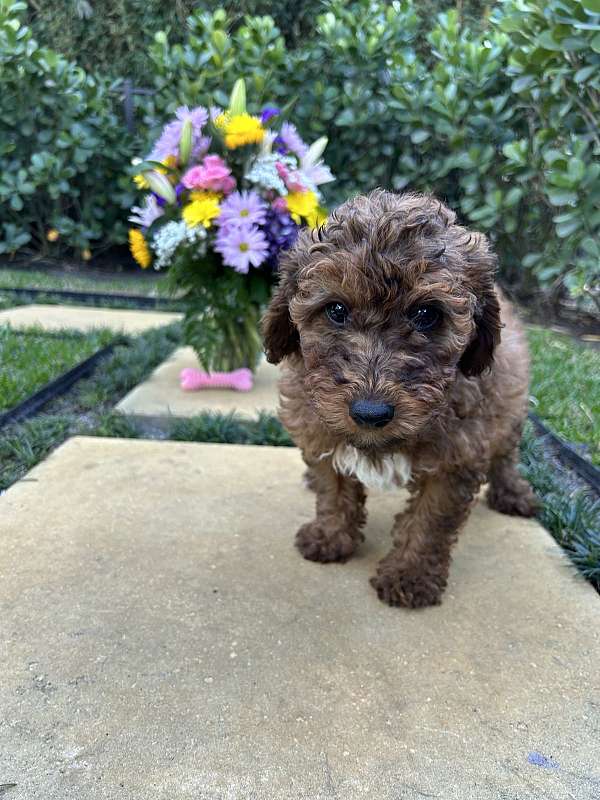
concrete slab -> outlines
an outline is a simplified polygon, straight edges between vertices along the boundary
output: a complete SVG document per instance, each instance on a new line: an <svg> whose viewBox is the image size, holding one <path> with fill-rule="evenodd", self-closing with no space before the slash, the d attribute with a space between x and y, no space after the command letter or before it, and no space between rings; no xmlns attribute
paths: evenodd
<svg viewBox="0 0 600 800"><path fill-rule="evenodd" d="M199 368L199 362L191 346L178 349L144 381L123 398L116 407L117 411L151 425L163 426L173 418L188 418L207 411L226 413L234 412L246 418L256 417L261 410L275 414L278 406L277 382L279 375L279 369L263 360L257 370L253 389L249 392L239 392L231 390L204 390L193 392L184 391L180 388L179 375L183 368Z"/></svg>
<svg viewBox="0 0 600 800"><path fill-rule="evenodd" d="M0 709L0 794L8 800L320 800L331 799L556 800L600 798L600 599L571 569L550 537L535 522L503 517L478 504L460 541L444 605L418 613L380 605L367 581L377 558L386 551L391 518L400 503L397 495L373 495L365 545L357 558L344 565L318 565L301 560L291 544L294 530L312 514L312 497L301 485L302 466L297 450L178 443L77 438L69 441L0 498Z"/></svg>
<svg viewBox="0 0 600 800"><path fill-rule="evenodd" d="M33 304L0 311L0 326L6 324L16 329L38 327L48 331L56 331L66 329L85 331L103 328L127 334L138 334L150 329L170 324L182 318L182 314L167 312L143 311L127 309L112 309L106 308Z"/></svg>

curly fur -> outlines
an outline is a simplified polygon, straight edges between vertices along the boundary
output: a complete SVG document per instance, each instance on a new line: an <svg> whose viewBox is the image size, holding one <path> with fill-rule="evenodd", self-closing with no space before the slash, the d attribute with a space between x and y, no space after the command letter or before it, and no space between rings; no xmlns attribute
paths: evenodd
<svg viewBox="0 0 600 800"><path fill-rule="evenodd" d="M300 528L295 543L306 558L317 561L346 560L363 539L365 484L407 484L411 495L407 509L394 520L392 551L381 561L371 582L382 600L392 605L418 607L439 603L447 580L451 549L481 484L489 478L488 504L501 512L530 516L537 506L530 488L517 472L518 447L527 406L528 358L522 331L511 309L494 284L496 259L485 237L456 224L455 214L433 197L411 194L398 195L379 190L346 202L318 232L303 231L295 247L282 258L280 282L263 322L267 357L273 364L285 359L281 389L281 418L309 466L308 481L316 493L316 519ZM383 428L360 428L349 415L349 404L359 398L374 398L394 406L394 419ZM406 315L409 308L419 303L433 303L442 313L442 325L427 334L414 329ZM332 324L323 311L329 302L342 302L351 312L343 329Z"/></svg>

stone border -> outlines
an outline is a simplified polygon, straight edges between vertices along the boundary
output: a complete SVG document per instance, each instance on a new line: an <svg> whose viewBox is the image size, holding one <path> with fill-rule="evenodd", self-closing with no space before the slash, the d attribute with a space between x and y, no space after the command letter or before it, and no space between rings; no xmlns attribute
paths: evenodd
<svg viewBox="0 0 600 800"><path fill-rule="evenodd" d="M34 301L40 297L54 297L67 300L79 301L85 304L91 304L99 302L127 302L130 308L165 310L173 310L174 303L166 298L132 295L120 293L83 292L70 290L11 287L0 287L0 293L12 294L19 298L28 299Z"/></svg>
<svg viewBox="0 0 600 800"><path fill-rule="evenodd" d="M528 415L535 428L538 438L548 440L556 451L557 457L568 467L574 470L580 478L588 484L600 495L600 470L594 466L591 462L585 459L577 453L575 449L552 432L540 418L531 411Z"/></svg>

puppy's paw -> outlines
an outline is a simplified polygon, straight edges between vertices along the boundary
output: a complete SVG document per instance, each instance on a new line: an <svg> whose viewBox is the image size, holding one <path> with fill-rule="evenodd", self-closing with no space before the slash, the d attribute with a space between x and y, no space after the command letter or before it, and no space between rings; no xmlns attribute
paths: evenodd
<svg viewBox="0 0 600 800"><path fill-rule="evenodd" d="M417 566L410 569L400 569L397 562L392 559L383 559L377 567L377 574L371 578L370 583L375 589L381 601L391 606L397 606L411 608L420 608L440 604L442 595L447 583L445 571L436 570L427 565L420 568Z"/></svg>
<svg viewBox="0 0 600 800"><path fill-rule="evenodd" d="M323 563L336 561L343 562L352 556L361 537L359 533L354 537L346 531L335 528L329 529L317 520L302 526L297 533L295 543L297 548L306 559Z"/></svg>
<svg viewBox="0 0 600 800"><path fill-rule="evenodd" d="M490 508L504 514L526 517L530 517L535 516L540 507L540 502L527 482L522 478L510 485L498 487L491 486L487 494L487 503Z"/></svg>

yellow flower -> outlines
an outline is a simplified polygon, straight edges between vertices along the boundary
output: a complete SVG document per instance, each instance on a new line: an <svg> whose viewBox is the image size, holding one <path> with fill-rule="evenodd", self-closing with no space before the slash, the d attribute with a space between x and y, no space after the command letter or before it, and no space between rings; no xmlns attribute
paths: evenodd
<svg viewBox="0 0 600 800"><path fill-rule="evenodd" d="M138 174L133 176L133 180L138 189L142 190L146 190L149 188L149 184L144 175L142 174Z"/></svg>
<svg viewBox="0 0 600 800"><path fill-rule="evenodd" d="M178 163L178 159L176 155L172 154L166 157L161 163L166 167L172 169L177 167ZM164 174L168 171L166 170L159 170L158 171Z"/></svg>
<svg viewBox="0 0 600 800"><path fill-rule="evenodd" d="M300 224L303 218L308 221L315 219L318 211L318 201L315 193L310 190L305 192L291 192L285 197L288 210L296 223Z"/></svg>
<svg viewBox="0 0 600 800"><path fill-rule="evenodd" d="M190 192L190 197L191 201L211 200L214 201L219 202L222 196L220 193L212 191L204 190L195 190Z"/></svg>
<svg viewBox="0 0 600 800"><path fill-rule="evenodd" d="M229 112L223 112L215 118L213 122L215 126L220 130L224 131L229 122L231 118Z"/></svg>
<svg viewBox="0 0 600 800"><path fill-rule="evenodd" d="M55 242L59 239L60 234L58 230L54 228L52 228L48 230L46 235L47 241L51 242Z"/></svg>
<svg viewBox="0 0 600 800"><path fill-rule="evenodd" d="M313 213L308 214L306 218L307 223L312 229L317 228L323 225L327 222L328 217L326 209L320 206L318 206Z"/></svg>
<svg viewBox="0 0 600 800"><path fill-rule="evenodd" d="M161 162L168 168L173 169L177 168L178 164L178 160L177 156L173 155L169 155ZM175 173L171 172L167 169L159 169L156 170L162 174L167 174L170 182L174 185L177 183L178 179Z"/></svg>
<svg viewBox="0 0 600 800"><path fill-rule="evenodd" d="M82 251L82 260L87 261L91 260L92 256L91 249L87 248Z"/></svg>
<svg viewBox="0 0 600 800"><path fill-rule="evenodd" d="M133 257L140 266L144 269L151 265L152 257L144 236L140 230L133 228L129 230L129 246Z"/></svg>
<svg viewBox="0 0 600 800"><path fill-rule="evenodd" d="M225 134L225 143L228 148L233 149L248 144L259 143L263 140L265 133L264 129L259 118L258 118L245 113L231 116L223 126Z"/></svg>
<svg viewBox="0 0 600 800"><path fill-rule="evenodd" d="M195 199L183 208L182 215L188 227L194 227L201 224L206 228L209 228L213 219L219 215L220 211L218 200L213 193L196 192L197 195L214 195L212 196L206 196Z"/></svg>

